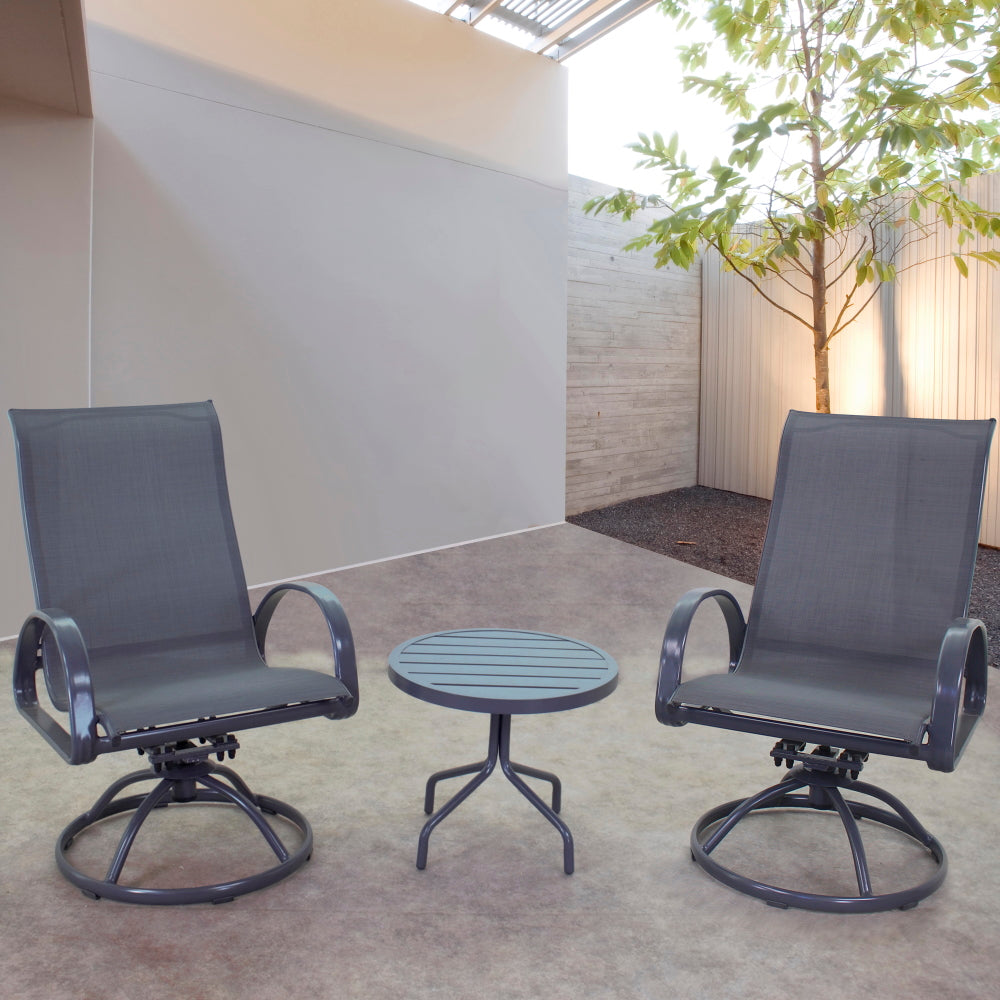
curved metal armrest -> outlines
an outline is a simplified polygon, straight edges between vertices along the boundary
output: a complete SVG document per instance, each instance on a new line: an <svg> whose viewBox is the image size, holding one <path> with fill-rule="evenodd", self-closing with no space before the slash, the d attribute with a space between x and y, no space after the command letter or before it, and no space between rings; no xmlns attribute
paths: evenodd
<svg viewBox="0 0 1000 1000"><path fill-rule="evenodd" d="M355 651L352 633L345 611L336 596L326 587L306 581L282 584L273 587L261 600L253 617L253 622L258 649L263 657L269 623L278 604L287 593L294 591L305 593L318 605L325 618L331 638L334 660L334 672L351 693L353 701L351 708L347 715L352 715L358 709L359 693Z"/></svg>
<svg viewBox="0 0 1000 1000"><path fill-rule="evenodd" d="M34 611L26 620L20 631L15 654L13 678L14 699L18 709L70 765L91 762L97 755L97 722L88 654L82 635L74 619L59 608ZM38 704L36 675L42 664L40 653L41 643L47 632L53 637L59 666L50 663L46 669L60 669L65 686L69 731Z"/></svg>
<svg viewBox="0 0 1000 1000"><path fill-rule="evenodd" d="M932 770L953 771L974 728L985 707L987 688L987 637L985 627L978 619L959 618L954 620L946 630L939 652L934 699L927 734L927 763Z"/></svg>
<svg viewBox="0 0 1000 1000"><path fill-rule="evenodd" d="M662 645L656 699L656 715L661 722L671 723L664 710L681 680L683 659L688 633L695 614L702 603L709 598L714 598L724 615L728 631L730 650L729 671L734 670L741 655L746 629L746 625L743 614L734 596L726 590L709 588L698 588L687 592L676 605L669 620Z"/></svg>

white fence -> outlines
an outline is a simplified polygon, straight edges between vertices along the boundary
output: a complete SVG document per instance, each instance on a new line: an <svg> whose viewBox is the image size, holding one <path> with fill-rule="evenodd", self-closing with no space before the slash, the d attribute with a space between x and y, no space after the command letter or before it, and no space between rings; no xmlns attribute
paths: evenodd
<svg viewBox="0 0 1000 1000"><path fill-rule="evenodd" d="M910 248L911 259L924 261L886 287L859 320L835 338L830 347L832 410L842 412L950 418L1000 418L1000 271L972 260L969 279L960 277L951 259L953 236L943 228L930 239ZM707 255L702 267L702 353L698 483L711 487L765 497L771 495L780 430L789 408L812 410L816 404L811 332L769 305L740 276L722 271L716 258ZM1000 444L997 440L989 473L981 539L986 544L1000 547ZM986 207L1000 211L1000 174L980 177L969 185L970 196ZM776 297L791 295L772 281Z"/></svg>

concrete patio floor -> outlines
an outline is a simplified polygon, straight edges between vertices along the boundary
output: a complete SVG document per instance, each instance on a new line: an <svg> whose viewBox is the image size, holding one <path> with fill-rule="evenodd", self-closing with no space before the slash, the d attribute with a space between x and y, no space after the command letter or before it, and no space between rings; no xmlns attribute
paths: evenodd
<svg viewBox="0 0 1000 1000"><path fill-rule="evenodd" d="M692 823L708 808L774 781L767 739L696 728L666 729L653 718L653 697L663 628L675 600L689 587L729 583L716 575L566 524L328 574L320 579L340 596L353 625L359 654L361 709L345 723L316 720L243 733L235 767L256 791L286 799L312 821L316 848L311 862L285 882L225 906L161 909L87 900L60 877L51 856L56 833L114 778L141 765L132 755L109 755L85 767L69 768L17 716L9 697L0 700L0 724L7 735L8 796L0 842L4 865L0 975L9 998L134 1000L162 994L224 1000L249 997L466 998L487 992L508 998L819 997L836 1000L868 993L928 1000L986 997L1000 974L1000 959L982 943L983 929L995 925L1000 881L993 800L1000 735L989 717L952 776L898 758L873 761L864 774L904 799L950 852L950 871L943 887L915 910L854 917L776 910L717 885L689 861L688 838ZM605 701L569 712L514 718L512 751L522 761L556 771L563 780L563 816L576 837L577 873L563 875L559 835L505 782L492 778L434 832L427 870L414 868L424 780L431 771L482 756L487 718L420 703L389 684L385 657L400 641L432 630L486 626L538 629L580 638L609 652L620 664L620 687ZM169 857L183 858L182 878L207 881L217 865L250 863L252 851L224 809L169 810L136 857L137 878L162 878ZM778 816L752 822L767 858L746 837L732 847L756 866L779 860L793 885L817 870L821 881L851 878L842 834L819 818ZM276 615L272 658L289 665L326 663L324 626L291 601ZM690 642L690 670L721 666L725 649L721 615L706 609ZM871 842L875 878L891 882L911 855L876 836ZM0 648L0 670L9 677L12 643ZM745 603L749 586L730 585Z"/></svg>

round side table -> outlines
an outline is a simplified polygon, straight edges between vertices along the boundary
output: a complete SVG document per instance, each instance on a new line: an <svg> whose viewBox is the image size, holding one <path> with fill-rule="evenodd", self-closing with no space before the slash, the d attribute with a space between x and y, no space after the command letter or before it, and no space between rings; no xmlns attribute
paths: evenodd
<svg viewBox="0 0 1000 1000"><path fill-rule="evenodd" d="M400 644L389 656L388 676L397 687L420 700L450 708L491 714L487 759L436 772L427 780L424 809L430 816L421 831L418 844L417 869L426 867L429 837L436 826L490 776L499 761L502 774L559 830L564 842L564 869L567 875L574 871L573 836L558 815L561 807L561 783L557 775L510 761L511 715L562 711L594 703L612 693L618 682L618 666L606 652L579 640L541 632L505 629L467 629L427 634ZM476 775L435 813L435 788L439 781L469 774ZM524 775L552 784L551 808L519 776Z"/></svg>

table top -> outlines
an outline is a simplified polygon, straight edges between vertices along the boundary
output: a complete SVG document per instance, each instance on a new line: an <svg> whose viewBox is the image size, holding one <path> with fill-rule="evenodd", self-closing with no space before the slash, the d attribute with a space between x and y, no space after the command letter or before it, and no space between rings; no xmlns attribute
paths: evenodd
<svg viewBox="0 0 1000 1000"><path fill-rule="evenodd" d="M614 690L618 681L618 665L605 651L579 640L540 632L508 629L466 629L432 633L401 643L389 656L389 677L396 686L419 699L446 707L496 714L525 714L559 711L587 705L604 698Z"/></svg>

